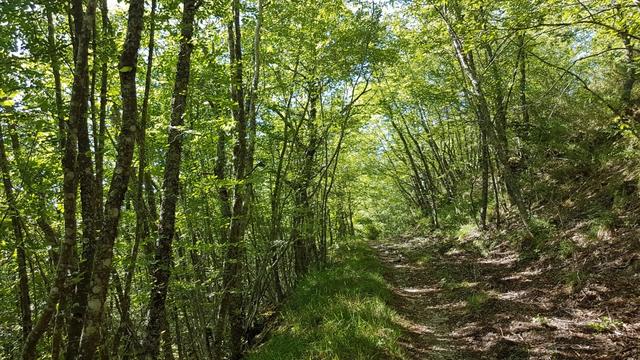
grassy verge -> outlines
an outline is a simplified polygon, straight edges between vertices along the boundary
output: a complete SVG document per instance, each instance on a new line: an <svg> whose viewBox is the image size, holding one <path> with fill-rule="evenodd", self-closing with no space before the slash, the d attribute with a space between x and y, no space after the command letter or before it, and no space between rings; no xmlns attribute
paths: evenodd
<svg viewBox="0 0 640 360"><path fill-rule="evenodd" d="M248 360L325 359L401 359L401 353L397 344L400 328L394 321L395 314L388 305L391 295L390 289L382 277L382 267L372 250L364 242L355 242L340 249L340 258L327 269L309 274L294 291L283 310L281 325L267 342L247 355Z"/></svg>

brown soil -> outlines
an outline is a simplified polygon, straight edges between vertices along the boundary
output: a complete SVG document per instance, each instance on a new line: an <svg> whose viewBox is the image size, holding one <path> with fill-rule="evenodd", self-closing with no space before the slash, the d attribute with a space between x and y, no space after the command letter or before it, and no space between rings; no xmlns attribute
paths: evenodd
<svg viewBox="0 0 640 360"><path fill-rule="evenodd" d="M557 255L544 257L534 261L523 261L517 252L504 242L482 252L469 241L463 244L445 243L438 239L422 238L406 238L387 243L373 245L387 269L386 276L395 293L393 306L400 316L399 323L406 330L400 341L408 359L640 359L640 259L636 236L582 248L569 258L559 259Z"/></svg>

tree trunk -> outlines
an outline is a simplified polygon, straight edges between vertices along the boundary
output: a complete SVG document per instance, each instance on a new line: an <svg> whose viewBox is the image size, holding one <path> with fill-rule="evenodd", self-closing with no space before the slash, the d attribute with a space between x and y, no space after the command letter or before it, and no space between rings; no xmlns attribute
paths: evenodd
<svg viewBox="0 0 640 360"><path fill-rule="evenodd" d="M2 125L0 125L0 171L2 175L5 196L9 208L9 212L14 235L18 273L19 300L23 340L26 340L32 329L31 308L31 301L29 293L29 285L26 261L26 253L24 243L23 222L17 206L14 190L10 175L8 159L5 150L5 146Z"/></svg>
<svg viewBox="0 0 640 360"><path fill-rule="evenodd" d="M526 71L525 38L525 33L522 33L519 37L519 59L518 63L520 76L519 83L519 94L521 117L522 121L520 135L523 140L528 140L530 131L530 118L526 95Z"/></svg>
<svg viewBox="0 0 640 360"><path fill-rule="evenodd" d="M58 58L57 44L56 40L55 27L53 21L53 15L50 6L46 6L48 30L48 48L52 71L54 78L54 88L56 109L55 116L57 120L58 130L58 143L61 153L63 152L65 140L65 125L63 104L61 84L60 66Z"/></svg>
<svg viewBox="0 0 640 360"><path fill-rule="evenodd" d="M148 216L145 210L143 186L145 179L146 156L145 145L146 128L148 119L148 110L151 82L151 75L154 51L155 20L156 0L152 0L149 19L150 23L150 28L143 100L139 130L137 135L138 153L138 172L135 180L136 184L135 200L134 204L136 220L134 243L131 250L129 266L126 270L124 285L121 303L121 317L117 335L114 340L113 347L114 357L118 354L120 339L124 336L128 335L125 341L125 348L130 348L131 334L127 334L132 327L130 319L131 288L137 260L140 244L148 235L148 228L146 225Z"/></svg>
<svg viewBox="0 0 640 360"><path fill-rule="evenodd" d="M69 267L71 263L76 243L76 197L78 178L77 174L78 128L80 122L85 121L87 108L88 51L96 5L95 0L88 0L86 12L82 20L82 29L77 39L74 74L71 99L69 122L68 121L64 157L62 161L63 172L64 212L65 236L61 246L58 263L56 269L56 279L48 294L46 305L40 317L25 341L22 354L23 359L36 359L36 345L44 333L56 309L60 296L64 294Z"/></svg>
<svg viewBox="0 0 640 360"><path fill-rule="evenodd" d="M219 230L220 244L224 246L228 245L228 228L232 213L228 187L224 184L218 187L218 200L220 204L221 222L221 226ZM227 161L226 158L226 131L220 126L218 130L217 149L217 155L214 172L217 179L224 182L226 176L225 169ZM225 319L226 321L226 313L222 313L228 309L222 307L222 301L218 307L218 313L216 318L216 322L214 326L214 340L212 346L213 357L217 359L222 358L222 347Z"/></svg>
<svg viewBox="0 0 640 360"><path fill-rule="evenodd" d="M107 92L108 90L108 59L103 59L101 66L101 82L99 107L98 116L98 132L95 147L95 175L97 199L97 212L98 224L102 225L104 208L103 204L104 180L104 158L106 130L106 118L107 114L106 110L108 98ZM112 39L111 39L113 31L108 16L107 0L100 0L100 7L102 22L102 41L114 46Z"/></svg>
<svg viewBox="0 0 640 360"><path fill-rule="evenodd" d="M192 42L196 4L196 0L185 0L181 26L181 34L180 47L176 72L176 81L173 93L171 120L168 135L168 149L166 154L163 187L163 198L160 211L160 218L158 230L158 240L152 270L153 284L150 295L148 320L145 338L145 358L154 359L158 357L160 341L160 335L165 317L165 305L170 276L172 252L172 241L175 234L175 219L176 205L179 193L179 180L184 119L191 64Z"/></svg>
<svg viewBox="0 0 640 360"><path fill-rule="evenodd" d="M489 186L489 151L486 134L483 131L480 135L480 150L481 154L480 159L480 165L482 170L481 189L480 219L481 228L486 229L487 223L488 194L489 192L488 188Z"/></svg>
<svg viewBox="0 0 640 360"><path fill-rule="evenodd" d="M116 162L105 207L100 239L96 248L93 270L83 330L79 359L93 359L100 337L100 330L112 267L113 247L117 233L121 207L128 184L135 143L137 123L136 72L137 66L137 56L143 24L144 0L131 0L129 8L127 32L119 65L120 82L123 108L121 130L118 140Z"/></svg>
<svg viewBox="0 0 640 360"><path fill-rule="evenodd" d="M415 196L421 211L424 216L430 216L434 220L429 203L426 199L428 189L425 189L421 179L421 174L404 134L394 121L390 121L393 127L400 138L411 168L413 173Z"/></svg>
<svg viewBox="0 0 640 360"><path fill-rule="evenodd" d="M221 300L222 314L227 314L230 326L230 359L235 360L240 359L242 351L242 340L244 328L243 323L242 288L242 261L244 257L244 247L243 243L246 217L246 190L244 182L246 172L247 150L247 126L244 101L240 19L240 5L239 0L232 0L233 23L229 27L229 43L232 75L231 96L234 104L233 115L235 122L236 141L234 145L233 154L234 173L235 181L231 222L230 226L226 260L223 271L223 292Z"/></svg>
<svg viewBox="0 0 640 360"><path fill-rule="evenodd" d="M521 190L516 176L509 165L508 158L508 153L504 143L504 134L497 132L496 125L492 121L488 103L479 77L477 73L472 54L465 51L462 41L453 29L447 17L445 9L439 13L447 26L455 50L456 56L462 69L463 73L471 83L471 99L478 115L480 131L486 135L488 140L494 147L510 200L516 207L521 222L529 233L529 216L528 211L522 199Z"/></svg>

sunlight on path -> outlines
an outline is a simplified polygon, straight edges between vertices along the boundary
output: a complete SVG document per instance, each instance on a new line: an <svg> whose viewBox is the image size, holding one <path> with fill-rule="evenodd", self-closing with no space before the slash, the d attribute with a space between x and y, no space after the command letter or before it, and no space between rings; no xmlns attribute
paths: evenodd
<svg viewBox="0 0 640 360"><path fill-rule="evenodd" d="M611 332L596 331L593 324L603 318L603 314L588 304L581 306L571 299L564 286L553 280L554 271L520 264L516 253L505 248L492 250L484 257L468 249L454 248L439 253L437 243L419 238L387 243L377 243L372 245L387 268L386 278L393 287L394 297L392 305L400 315L399 323L406 332L400 341L408 359L612 359L634 359L639 341L640 322L621 324Z"/></svg>

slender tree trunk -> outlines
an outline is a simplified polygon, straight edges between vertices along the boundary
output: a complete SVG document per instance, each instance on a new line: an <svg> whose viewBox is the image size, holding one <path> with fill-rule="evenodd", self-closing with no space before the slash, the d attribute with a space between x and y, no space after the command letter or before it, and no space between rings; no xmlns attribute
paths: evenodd
<svg viewBox="0 0 640 360"><path fill-rule="evenodd" d="M27 338L32 329L31 308L31 301L29 293L29 282L26 263L26 254L24 240L23 225L23 221L19 212L10 175L8 159L5 150L4 136L2 129L2 125L0 125L0 168L4 189L5 197L9 206L9 212L14 235L18 273L19 303L20 307L22 334L23 332L23 341Z"/></svg>
<svg viewBox="0 0 640 360"><path fill-rule="evenodd" d="M70 33L72 42L73 52L73 56L74 64L78 59L78 51L82 46L81 42L80 35L83 30L83 18L85 14L83 10L83 1L75 0L71 0L69 10L69 17ZM89 35L89 40L91 37Z"/></svg>
<svg viewBox="0 0 640 360"><path fill-rule="evenodd" d="M309 139L302 150L302 167L299 179L295 181L294 192L295 190L295 206L292 230L291 241L294 247L295 263L295 269L296 273L299 277L304 276L307 272L311 262L312 246L316 247L311 233L312 222L311 218L312 214L309 196L309 190L313 176L313 167L319 140L317 134L316 124L317 112L317 104L319 100L319 90L315 81L310 82L308 92L309 114L306 124Z"/></svg>
<svg viewBox="0 0 640 360"><path fill-rule="evenodd" d="M74 289L70 308L71 316L68 323L66 359L73 360L77 355L82 329L82 323L86 308L96 243L97 211L97 201L96 182L93 168L92 155L88 126L88 116L84 115L78 124L78 141L77 170L79 174L81 201L82 227L82 253L78 273L73 277L79 279ZM95 16L91 16L90 37L93 48L93 61L91 74L87 73L84 87L90 90L87 96L91 105L91 116L95 120L94 98L96 67L95 58ZM79 32L75 37L80 38ZM76 18L77 23L80 20Z"/></svg>
<svg viewBox="0 0 640 360"><path fill-rule="evenodd" d="M88 119L85 115L78 124L78 155L77 162L80 185L82 224L82 254L79 266L79 273L76 275L79 279L72 297L71 306L71 317L69 321L67 347L65 358L69 360L74 359L77 355L82 329L83 320L86 308L96 243L97 211L97 203L96 182L93 168L92 155L88 127ZM85 87L89 89L89 80L87 75ZM90 26L95 30L95 23ZM89 94L89 98L93 98L93 94Z"/></svg>
<svg viewBox="0 0 640 360"><path fill-rule="evenodd" d="M56 38L55 27L53 20L53 14L50 6L46 6L48 30L48 46L52 72L54 77L54 83L55 103L56 107L55 116L57 120L58 130L58 142L59 148L62 154L65 141L65 125L63 103L61 83L60 66L58 58L58 54Z"/></svg>
<svg viewBox="0 0 640 360"><path fill-rule="evenodd" d="M185 0L181 28L181 36L172 105L171 121L168 136L168 149L166 154L163 187L163 200L161 205L160 220L158 230L158 239L152 273L153 284L150 296L148 320L145 341L145 358L154 359L158 357L161 331L166 312L165 305L171 268L172 246L172 241L175 234L175 217L176 207L179 191L179 180L182 146L184 116L186 105L191 63L192 41L196 4L196 0Z"/></svg>
<svg viewBox="0 0 640 360"><path fill-rule="evenodd" d="M430 200L430 211L432 219L432 222L435 228L439 227L437 211L438 207L436 195L437 195L438 189L437 185L431 172L431 166L416 137L412 134L406 121L403 118L403 121L407 135L412 141L423 166L423 170L426 180L425 190L428 192L428 196ZM446 174L442 174L442 178L444 178ZM446 181L445 182L445 189L447 188Z"/></svg>
<svg viewBox="0 0 640 360"><path fill-rule="evenodd" d="M228 245L228 229L232 214L228 187L223 185L218 188L218 198L220 205L221 221L221 225L219 229L220 244L224 246ZM226 158L226 140L227 136L225 130L220 126L218 130L217 149L217 155L214 172L217 179L224 181L226 177L225 169L227 161ZM212 346L213 357L217 359L222 359L222 346L226 313L222 313L228 309L222 307L222 301L218 307L218 313L216 317L214 328L214 340Z"/></svg>
<svg viewBox="0 0 640 360"><path fill-rule="evenodd" d="M272 271L274 289L277 303L284 297L284 293L280 279L279 272L279 262L276 253L276 243L281 237L280 227L281 219L281 209L280 202L282 185L282 181L285 156L287 152L289 141L289 126L285 122L284 129L283 144L279 154L273 188L270 202L271 212L269 236L269 240L271 256L271 264L272 268L268 270Z"/></svg>
<svg viewBox="0 0 640 360"><path fill-rule="evenodd" d="M499 193L498 184L496 180L495 172L495 168L493 164L493 161L490 161L490 165L492 184L494 195L495 206L496 228L500 228L501 224L501 216L500 209L501 203Z"/></svg>
<svg viewBox="0 0 640 360"><path fill-rule="evenodd" d="M393 127L400 138L411 168L413 173L414 182L414 186L416 194L416 199L424 216L431 216L432 220L434 219L429 204L428 200L426 200L427 192L428 190L424 188L421 178L421 174L418 167L405 136L401 129L397 125L394 121L390 121Z"/></svg>
<svg viewBox="0 0 640 360"><path fill-rule="evenodd" d="M480 135L480 150L481 154L480 159L480 164L482 172L481 187L480 221L481 227L486 230L487 222L487 212L489 197L488 195L489 191L488 189L489 185L489 149L486 135L483 131Z"/></svg>
<svg viewBox="0 0 640 360"><path fill-rule="evenodd" d="M451 37L455 52L464 74L471 83L471 99L478 114L480 131L487 135L487 139L493 146L496 152L497 158L500 165L507 191L511 201L516 207L522 224L529 232L529 214L522 198L521 191L516 175L509 165L508 158L508 153L503 139L504 135L496 131L496 125L491 120L491 116L487 100L471 54L465 51L462 41L453 29L446 14L446 10L442 10L440 14L446 24Z"/></svg>
<svg viewBox="0 0 640 360"><path fill-rule="evenodd" d="M139 251L140 244L148 234L145 230L145 226L147 221L147 214L145 210L143 185L145 180L146 154L145 147L146 128L148 120L148 109L150 93L152 68L154 52L155 18L156 4L156 0L152 0L149 20L150 24L148 49L143 100L139 130L137 135L138 153L138 166L134 207L136 216L135 237L130 256L129 265L126 270L122 299L120 307L122 312L119 327L113 345L113 351L115 356L117 356L120 340L123 336L128 335L125 341L127 344L131 342L131 334L127 334L134 324L130 324L130 316L131 288ZM124 347L129 348L129 344Z"/></svg>
<svg viewBox="0 0 640 360"><path fill-rule="evenodd" d="M443 175L441 176L443 184L447 193L448 200L452 202L454 197L453 192L453 187L455 180L450 168L446 162L437 143L432 136L431 128L427 122L428 120L424 110L420 105L418 111L420 119L420 123L427 135L427 141L440 171Z"/></svg>
<svg viewBox="0 0 640 360"><path fill-rule="evenodd" d="M66 127L64 115L64 107L62 95L60 68L56 38L55 26L53 20L53 14L51 6L46 6L47 24L47 36L49 54L54 81L54 89L56 110L54 116L56 118L58 127L58 147L62 156L64 156L64 152ZM65 297L62 297L57 310L52 338L52 360L58 360L61 347L62 326L66 304ZM44 206L37 221L45 236L49 240L52 250L50 251L51 263L55 269L59 254L57 250L60 245L54 231L49 222L44 218Z"/></svg>
<svg viewBox="0 0 640 360"><path fill-rule="evenodd" d="M256 21L256 26L254 34L253 48L253 76L247 104L247 113L249 125L248 138L248 151L247 168L252 169L254 165L254 158L257 121L257 103L260 80L261 60L261 36L263 16L263 0L258 0L258 11Z"/></svg>
<svg viewBox="0 0 640 360"><path fill-rule="evenodd" d="M526 64L525 33L522 33L519 37L519 59L518 63L520 76L519 81L519 94L521 117L522 121L521 128L521 136L523 140L528 141L530 130L530 123L529 108L526 95L527 86L526 73Z"/></svg>
<svg viewBox="0 0 640 360"><path fill-rule="evenodd" d="M96 250L87 309L85 317L79 359L92 359L99 343L103 312L109 286L109 281L112 270L113 248L117 233L120 216L121 208L129 180L131 164L134 150L137 125L137 108L136 85L137 56L143 24L144 0L131 0L129 9L127 33L119 65L120 80L123 108L121 130L118 140L116 162L106 203L100 237Z"/></svg>
<svg viewBox="0 0 640 360"><path fill-rule="evenodd" d="M77 171L78 133L79 122L86 121L87 102L88 52L93 20L96 5L95 0L88 0L86 12L82 20L82 29L77 39L77 45L71 101L69 123L68 121L64 157L62 161L64 178L63 182L65 237L62 243L56 270L56 279L48 294L46 305L40 317L25 341L22 354L23 359L36 359L36 345L44 333L54 313L61 295L65 289L66 282L76 243L76 195L78 179Z"/></svg>
<svg viewBox="0 0 640 360"><path fill-rule="evenodd" d="M242 281L244 250L243 244L246 216L246 189L244 183L246 172L247 150L247 125L244 106L243 77L240 20L240 0L232 0L233 21L229 28L229 42L232 74L231 96L234 103L233 114L235 125L236 139L233 151L234 176L236 181L234 188L233 204L228 243L226 260L223 271L223 292L221 300L222 314L227 314L230 326L230 359L235 360L240 359L242 351L242 339L244 330L243 321L242 290Z"/></svg>
<svg viewBox="0 0 640 360"><path fill-rule="evenodd" d="M97 220L100 226L103 221L104 203L103 205L104 181L104 157L105 147L107 106L108 96L108 59L102 59L101 67L100 94L98 117L98 132L95 147L95 175L97 199ZM112 35L113 31L108 16L107 0L100 0L100 8L102 23L102 40L103 44L108 44L113 45Z"/></svg>

